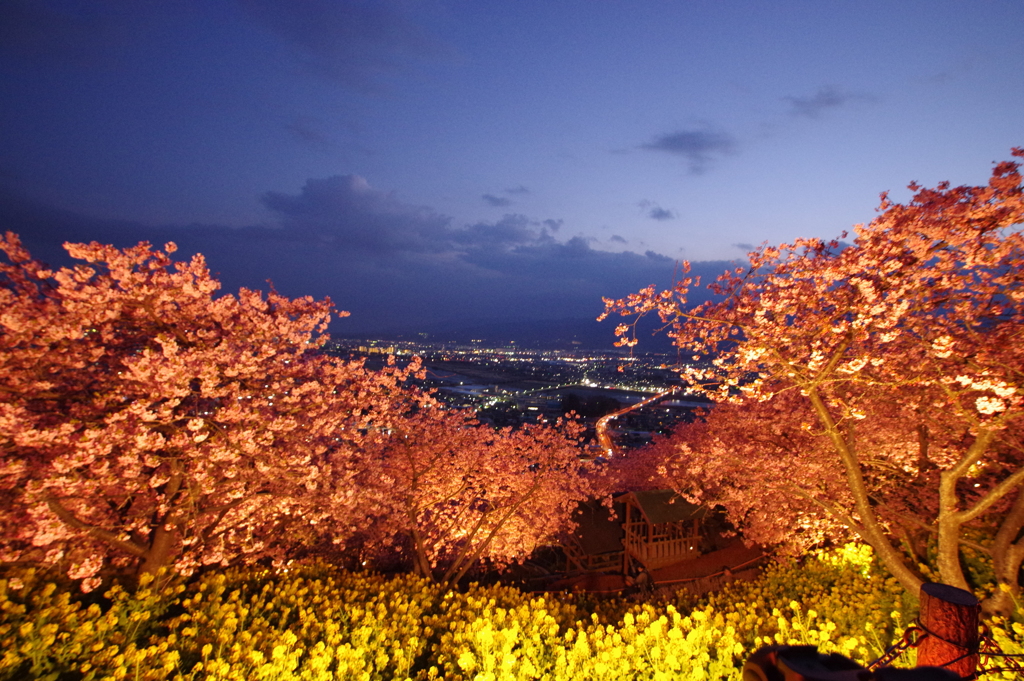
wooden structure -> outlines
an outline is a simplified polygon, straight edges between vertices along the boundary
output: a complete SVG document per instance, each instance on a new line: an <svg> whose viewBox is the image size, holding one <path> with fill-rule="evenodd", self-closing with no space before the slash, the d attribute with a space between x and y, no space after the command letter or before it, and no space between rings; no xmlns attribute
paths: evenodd
<svg viewBox="0 0 1024 681"><path fill-rule="evenodd" d="M942 666L956 673L962 678L973 678L978 668L980 635L979 626L981 610L979 600L971 593L949 585L934 583L925 583L920 590L920 606L919 623L926 633L919 641L917 662L919 666Z"/></svg>
<svg viewBox="0 0 1024 681"><path fill-rule="evenodd" d="M696 558L701 554L701 522L708 509L688 503L671 489L645 492L631 492L615 496L612 510L595 501L581 505L576 516L578 528L573 537L562 546L567 559L567 571L632 573L636 567L650 571Z"/></svg>
<svg viewBox="0 0 1024 681"><path fill-rule="evenodd" d="M698 557L701 552L701 521L707 513L706 508L690 504L670 489L645 492L630 492L616 499L624 504L625 514L623 522L625 551L628 558L639 562L649 571Z"/></svg>

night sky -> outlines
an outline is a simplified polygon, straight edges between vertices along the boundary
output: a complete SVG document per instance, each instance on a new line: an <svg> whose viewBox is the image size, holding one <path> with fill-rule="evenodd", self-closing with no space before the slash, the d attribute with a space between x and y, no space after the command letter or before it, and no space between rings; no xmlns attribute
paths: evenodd
<svg viewBox="0 0 1024 681"><path fill-rule="evenodd" d="M334 327L343 334L500 320L592 318L602 310L601 296L620 296L648 284L669 285L677 260L714 261L698 267L715 272L763 241L776 243L804 236L830 237L872 217L882 190L905 200L907 182L978 184L1024 140L1024 1L829 2L456 1L358 2L323 0L84 1L2 0L0 12L0 228L17 231L36 255L59 264L62 241L179 243L183 256L202 251L228 291L244 286L266 289L268 279L285 295L328 296L353 316Z"/></svg>

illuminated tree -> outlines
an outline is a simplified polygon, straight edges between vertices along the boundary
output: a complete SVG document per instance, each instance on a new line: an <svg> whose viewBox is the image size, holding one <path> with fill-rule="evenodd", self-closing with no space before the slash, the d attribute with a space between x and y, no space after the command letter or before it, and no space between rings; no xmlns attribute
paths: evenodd
<svg viewBox="0 0 1024 681"><path fill-rule="evenodd" d="M769 401L740 405L722 403L694 422L678 425L670 435L657 438L649 445L612 460L612 471L624 489L662 489L669 487L682 491L691 502L724 507L728 520L746 539L794 553L799 553L827 538L839 538L845 534L843 526L805 498L790 491L794 480L813 480L820 491L828 483L827 497L834 499L842 490L835 475L827 475L828 457L822 455L821 443L794 421L794 410L805 411L785 392Z"/></svg>
<svg viewBox="0 0 1024 681"><path fill-rule="evenodd" d="M317 351L333 305L243 289L236 295L213 296L219 287L198 255L189 263L172 262L173 243L155 251L146 243L123 250L97 244L65 246L82 264L52 272L32 259L11 232L0 243L8 259L0 268L0 560L60 564L87 589L95 587L101 567L151 572L169 564L185 572L204 564L224 564L266 556L283 558L290 542L328 522L341 534L354 522L353 452L386 423L388 406L404 373L393 369L371 374L358 363L340 362Z"/></svg>
<svg viewBox="0 0 1024 681"><path fill-rule="evenodd" d="M454 586L482 558L498 566L523 560L542 542L569 528L576 505L593 494L591 481L585 474L586 465L579 460L579 427L569 422L555 427L535 424L497 430L477 423L471 414L422 404L394 423L386 436L365 449L361 464L360 487L367 492L371 512L376 514L375 543L383 546L391 536L410 550L417 573Z"/></svg>
<svg viewBox="0 0 1024 681"><path fill-rule="evenodd" d="M777 466L734 467L750 448L715 449L718 458L737 457L731 476L748 476L747 507L771 497L754 483L799 496L871 544L891 572L914 593L922 580L911 560L892 543L907 528L927 530L938 543L937 568L943 582L967 588L959 557L968 526L991 527L990 547L999 582L1019 594L1017 577L1024 553L1021 530L1024 525L1024 450L1018 436L1024 411L1024 326L1024 243L1020 228L1024 212L1019 164L998 163L987 186L925 189L913 184L914 198L904 206L883 198L879 216L868 226L855 226L853 244L806 239L778 247L764 246L750 254L750 267L728 272L711 286L718 299L689 308L688 292L700 282L688 276L666 292L650 287L621 301L606 300L606 314L639 315L657 311L678 346L714 363L695 362L682 373L696 388L721 402L777 404L774 420L786 433L807 432L791 444L804 456L820 450L826 464L812 473L798 466L788 480L775 474L787 465L786 446L769 445L759 450ZM766 432L753 430L742 410L724 411L716 433L727 433L731 414L735 438L767 438ZM616 332L631 345L631 325L622 324ZM779 399L801 404L797 409L778 408ZM902 490L902 505L896 503L895 489Z"/></svg>
<svg viewBox="0 0 1024 681"><path fill-rule="evenodd" d="M797 554L826 540L839 541L855 538L838 513L825 512L821 500L827 500L839 510L854 507L847 480L818 424L810 403L796 391L780 391L767 401L723 402L696 423L680 425L672 434L616 463L616 477L627 479L632 487L673 487L684 490L692 501L723 505L731 523L748 539ZM926 562L928 537L921 518L933 516L937 510L937 471L928 454L959 444L942 441L946 437L962 437L962 433L944 432L942 423L931 422L919 413L901 413L899 404L891 403L867 410L873 418L849 427L856 445L867 491L884 525L920 562ZM907 432L907 423L918 423L918 431ZM928 433L927 447L922 447L921 431ZM998 448L991 453L996 457L1008 456Z"/></svg>

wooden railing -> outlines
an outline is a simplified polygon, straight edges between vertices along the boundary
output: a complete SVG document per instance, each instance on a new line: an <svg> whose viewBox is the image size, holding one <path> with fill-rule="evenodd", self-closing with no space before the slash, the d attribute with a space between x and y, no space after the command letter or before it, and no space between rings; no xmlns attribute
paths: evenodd
<svg viewBox="0 0 1024 681"><path fill-rule="evenodd" d="M644 541L635 537L626 538L626 546L629 553L635 558L643 563L649 569L654 569L700 556L699 547L701 541L699 536L684 537L650 542Z"/></svg>
<svg viewBox="0 0 1024 681"><path fill-rule="evenodd" d="M570 543L562 547L567 559L567 571L571 571L573 567L577 570L582 572L623 571L623 551L608 552L594 555L584 553L581 548Z"/></svg>

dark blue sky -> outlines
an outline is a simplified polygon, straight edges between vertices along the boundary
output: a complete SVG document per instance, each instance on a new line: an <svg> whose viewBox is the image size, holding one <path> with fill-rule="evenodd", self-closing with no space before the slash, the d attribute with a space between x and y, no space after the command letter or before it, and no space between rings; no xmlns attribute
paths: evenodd
<svg viewBox="0 0 1024 681"><path fill-rule="evenodd" d="M343 329L359 331L451 320L592 317L601 310L600 298L671 281L675 260L726 261L741 258L752 245L810 236L831 237L855 223L871 220L881 190L905 199L907 182L981 183L1012 146L1024 144L1024 2L962 2L569 2L246 0L187 2L4 0L0 13L0 219L49 260L63 239L129 243L175 239L186 252L202 251L229 288L275 286L288 295L329 296L354 315Z"/></svg>

